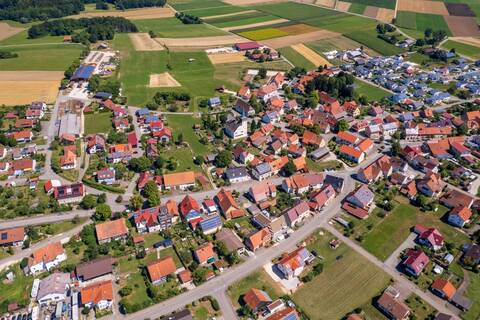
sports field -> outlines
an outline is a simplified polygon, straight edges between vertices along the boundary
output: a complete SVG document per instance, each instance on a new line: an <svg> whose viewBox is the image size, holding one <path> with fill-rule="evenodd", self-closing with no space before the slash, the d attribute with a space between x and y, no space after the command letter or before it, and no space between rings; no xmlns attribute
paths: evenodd
<svg viewBox="0 0 480 320"><path fill-rule="evenodd" d="M314 242L308 242L308 248L317 252L319 256L324 257L324 269L322 273L311 281L306 283L295 292L292 297L294 301L307 315L311 320L332 319L340 319L347 313L360 306L370 303L371 299L380 293L389 283L390 278L387 274L360 255L342 243L336 250L332 250L327 243L334 238L326 231L323 235L317 234Z"/></svg>
<svg viewBox="0 0 480 320"><path fill-rule="evenodd" d="M153 31L158 37L173 38L180 38L201 37L225 35L228 34L223 31L208 25L209 24L184 24L176 18L165 18L162 19L135 20L134 23L138 27L140 32L145 32Z"/></svg>

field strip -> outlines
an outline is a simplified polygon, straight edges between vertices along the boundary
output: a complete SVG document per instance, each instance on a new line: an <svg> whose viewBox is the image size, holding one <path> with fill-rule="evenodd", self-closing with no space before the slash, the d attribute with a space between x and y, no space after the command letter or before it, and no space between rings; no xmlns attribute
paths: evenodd
<svg viewBox="0 0 480 320"><path fill-rule="evenodd" d="M148 87L152 88L167 87L180 87L181 85L170 73L166 72L159 74L152 74L150 75L150 79Z"/></svg>
<svg viewBox="0 0 480 320"><path fill-rule="evenodd" d="M445 16L444 18L450 30L455 37L480 37L480 31L477 23L475 19L471 17L453 16Z"/></svg>
<svg viewBox="0 0 480 320"><path fill-rule="evenodd" d="M256 10L245 10L247 11L243 11L226 14L217 15L205 17L201 18L204 20L208 20L212 19L228 17L235 16L239 16L245 14L255 13L259 11Z"/></svg>
<svg viewBox="0 0 480 320"><path fill-rule="evenodd" d="M245 29L258 27L272 25L281 23L286 22L290 21L289 20L281 18L279 19L278 19L267 21L249 24L245 25L228 27L222 28L221 29L225 31L231 31Z"/></svg>
<svg viewBox="0 0 480 320"><path fill-rule="evenodd" d="M223 2L233 5L242 6L257 5L271 3L286 2L290 0L263 0L265 1L259 0L223 0Z"/></svg>
<svg viewBox="0 0 480 320"><path fill-rule="evenodd" d="M398 0L398 11L407 11L419 13L426 13L442 15L448 16L449 14L448 10L443 2L432 1L426 0Z"/></svg>
<svg viewBox="0 0 480 320"><path fill-rule="evenodd" d="M64 78L64 71L0 71L0 81L58 81Z"/></svg>
<svg viewBox="0 0 480 320"><path fill-rule="evenodd" d="M53 103L58 95L58 89L60 84L60 80L48 80L44 81L40 80L18 81L6 81L0 80L0 86L3 90L0 90L0 105L4 104L7 105L19 105L28 104L34 101L44 101L47 103Z"/></svg>
<svg viewBox="0 0 480 320"><path fill-rule="evenodd" d="M152 8L132 9L124 11L120 11L94 12L86 12L73 16L68 17L70 18L98 17L106 16L123 17L131 20L148 19L174 17L175 12L171 7L168 6L160 8Z"/></svg>
<svg viewBox="0 0 480 320"><path fill-rule="evenodd" d="M6 39L24 30L24 28L21 28L13 27L4 22L0 22L0 40Z"/></svg>
<svg viewBox="0 0 480 320"><path fill-rule="evenodd" d="M301 43L313 42L319 40L333 38L341 35L338 33L325 30L318 30L320 31L311 32L303 34L286 36L267 40L260 41L260 43L275 49L293 45Z"/></svg>
<svg viewBox="0 0 480 320"><path fill-rule="evenodd" d="M377 14L376 19L384 22L391 23L395 16L395 11L390 9L383 8L379 8Z"/></svg>
<svg viewBox="0 0 480 320"><path fill-rule="evenodd" d="M478 47L480 47L480 40L479 38L467 37L451 37L448 39L452 40L466 44Z"/></svg>
<svg viewBox="0 0 480 320"><path fill-rule="evenodd" d="M351 3L343 1L337 1L336 8L338 10L348 12L349 8L350 10Z"/></svg>
<svg viewBox="0 0 480 320"><path fill-rule="evenodd" d="M209 54L208 57L210 60L212 64L219 64L234 63L241 62L246 60L245 54L242 52L238 52L234 53L227 53Z"/></svg>
<svg viewBox="0 0 480 320"><path fill-rule="evenodd" d="M159 43L152 39L148 33L130 33L128 34L136 51L159 51L164 50L164 47Z"/></svg>
<svg viewBox="0 0 480 320"><path fill-rule="evenodd" d="M335 5L335 0L317 0L315 3L315 4L327 7L333 8Z"/></svg>
<svg viewBox="0 0 480 320"><path fill-rule="evenodd" d="M300 54L305 58L311 62L317 67L321 65L325 65L329 66L333 65L327 60L323 57L314 51L303 44L295 44L297 45L293 45L290 47Z"/></svg>
<svg viewBox="0 0 480 320"><path fill-rule="evenodd" d="M214 46L225 45L244 42L249 42L250 40L244 38L237 35L228 35L224 36L203 37L195 38L156 38L152 40L156 41L160 45L175 47L205 47Z"/></svg>

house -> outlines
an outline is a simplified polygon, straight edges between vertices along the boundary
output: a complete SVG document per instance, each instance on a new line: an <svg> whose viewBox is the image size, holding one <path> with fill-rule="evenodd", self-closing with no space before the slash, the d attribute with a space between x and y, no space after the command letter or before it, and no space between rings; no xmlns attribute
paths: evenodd
<svg viewBox="0 0 480 320"><path fill-rule="evenodd" d="M355 206L370 212L373 208L372 203L373 205L374 199L374 193L365 185L361 185L355 189L351 194L347 196L346 201Z"/></svg>
<svg viewBox="0 0 480 320"><path fill-rule="evenodd" d="M245 214L244 210L242 210L233 197L231 192L222 188L215 197L215 200L221 212L227 220L234 218L238 218L244 216Z"/></svg>
<svg viewBox="0 0 480 320"><path fill-rule="evenodd" d="M8 229L2 230L0 230L0 245L1 247L12 246L23 246L23 244L27 237L26 238L25 228L23 227L17 227L15 228Z"/></svg>
<svg viewBox="0 0 480 320"><path fill-rule="evenodd" d="M19 143L23 143L32 141L33 137L33 135L32 131L28 130L24 130L22 131L14 132L11 136L15 141Z"/></svg>
<svg viewBox="0 0 480 320"><path fill-rule="evenodd" d="M264 180L268 178L273 175L272 168L270 164L266 162L256 165L252 170L252 174L254 177L256 179L260 181Z"/></svg>
<svg viewBox="0 0 480 320"><path fill-rule="evenodd" d="M300 275L306 265L313 261L314 257L305 247L301 247L288 254L285 254L281 257L280 261L275 264L275 266L277 269L285 279L291 279Z"/></svg>
<svg viewBox="0 0 480 320"><path fill-rule="evenodd" d="M60 204L67 204L76 203L80 202L83 198L86 192L83 183L74 183L70 185L57 186L53 188L53 193L54 197L58 202Z"/></svg>
<svg viewBox="0 0 480 320"><path fill-rule="evenodd" d="M303 144L308 145L312 145L321 148L325 147L326 144L324 139L319 135L312 132L308 130L305 130L302 136L302 140Z"/></svg>
<svg viewBox="0 0 480 320"><path fill-rule="evenodd" d="M306 218L307 218L310 213L310 208L307 202L305 201L300 201L291 208L287 210L284 214L287 223L289 227L293 227L298 224Z"/></svg>
<svg viewBox="0 0 480 320"><path fill-rule="evenodd" d="M420 244L428 247L435 251L437 251L443 248L444 242L444 238L440 231L434 228L426 228L420 225L415 228L418 234L418 236L417 240Z"/></svg>
<svg viewBox="0 0 480 320"><path fill-rule="evenodd" d="M20 160L16 160L12 161L10 165L12 170L13 170L13 175L18 176L34 171L36 168L36 160L30 159L22 159Z"/></svg>
<svg viewBox="0 0 480 320"><path fill-rule="evenodd" d="M297 311L292 307L289 307L282 309L273 313L272 312L268 313L271 314L265 319L268 320L300 320L300 318Z"/></svg>
<svg viewBox="0 0 480 320"><path fill-rule="evenodd" d="M97 152L101 152L105 151L105 140L102 136L98 135L90 135L86 137L87 146L86 149L89 154L96 154Z"/></svg>
<svg viewBox="0 0 480 320"><path fill-rule="evenodd" d="M329 205L332 200L334 199L336 194L334 189L332 185L328 184L323 188L323 189L317 192L315 192L310 196L309 203L311 210L319 210L325 206Z"/></svg>
<svg viewBox="0 0 480 320"><path fill-rule="evenodd" d="M33 252L31 256L28 259L28 269L30 273L34 274L38 272L49 271L53 268L59 265L59 264L67 259L67 256L63 247L60 242L54 242L43 247Z"/></svg>
<svg viewBox="0 0 480 320"><path fill-rule="evenodd" d="M236 146L233 150L233 154L235 161L241 164L246 164L249 162L253 161L255 157L254 156L253 154L245 150L240 146Z"/></svg>
<svg viewBox="0 0 480 320"><path fill-rule="evenodd" d="M160 317L160 320L193 320L190 310L186 309L183 309L183 310L176 312L170 314L166 316Z"/></svg>
<svg viewBox="0 0 480 320"><path fill-rule="evenodd" d="M408 249L403 260L402 264L405 270L405 272L413 276L418 277L422 272L429 262L430 261L428 257L422 250L416 249Z"/></svg>
<svg viewBox="0 0 480 320"><path fill-rule="evenodd" d="M323 186L325 177L323 173L309 173L307 174L302 174L294 175L283 180L281 185L282 189L288 193L295 194L302 194L310 190L314 190L319 189Z"/></svg>
<svg viewBox="0 0 480 320"><path fill-rule="evenodd" d="M147 265L147 271L151 282L155 285L163 283L167 281L167 277L175 272L177 268L173 259L171 256L166 256L151 263Z"/></svg>
<svg viewBox="0 0 480 320"><path fill-rule="evenodd" d="M411 311L405 303L400 300L400 296L397 290L393 289L392 287L388 287L380 297L377 301L376 305L384 314L388 316L389 319L396 320L405 320L409 318Z"/></svg>
<svg viewBox="0 0 480 320"><path fill-rule="evenodd" d="M411 182L401 187L400 192L401 194L406 196L408 199L413 200L415 199L418 192L417 189L415 181L412 180Z"/></svg>
<svg viewBox="0 0 480 320"><path fill-rule="evenodd" d="M356 145L360 140L358 137L348 132L344 131L340 131L337 135L335 139L335 140L338 144L347 145Z"/></svg>
<svg viewBox="0 0 480 320"><path fill-rule="evenodd" d="M264 247L272 240L272 236L268 228L262 228L262 229L255 231L253 231L245 237L245 244L248 249L253 252L262 247Z"/></svg>
<svg viewBox="0 0 480 320"><path fill-rule="evenodd" d="M469 223L471 218L473 214L471 210L467 207L463 206L459 206L454 208L450 211L450 212L448 216L448 222L453 225L461 228L465 226L465 224Z"/></svg>
<svg viewBox="0 0 480 320"><path fill-rule="evenodd" d="M464 245L462 249L463 253L462 259L461 259L463 264L470 265L476 265L480 264L480 245L476 244L472 243L474 244L468 244Z"/></svg>
<svg viewBox="0 0 480 320"><path fill-rule="evenodd" d="M67 273L62 273L56 272L46 277L40 281L36 298L40 305L45 306L51 304L55 304L66 299L67 295L67 291L69 290L71 283L70 275Z"/></svg>
<svg viewBox="0 0 480 320"><path fill-rule="evenodd" d="M443 190L445 186L445 184L442 180L440 174L439 174L432 172L428 172L417 184L417 189L425 195L431 197L438 197Z"/></svg>
<svg viewBox="0 0 480 320"><path fill-rule="evenodd" d="M199 215L201 210L200 206L196 200L192 197L190 195L186 195L182 200L179 205L180 213L184 219L188 221L193 217L195 217Z"/></svg>
<svg viewBox="0 0 480 320"><path fill-rule="evenodd" d="M257 313L262 311L266 309L266 308L272 301L272 300L266 292L255 288L251 288L250 290L246 292L242 298L245 304L252 312Z"/></svg>
<svg viewBox="0 0 480 320"><path fill-rule="evenodd" d="M161 231L165 230L169 228L173 225L173 218L168 211L166 206L158 206L139 210L134 213L131 218L136 227L138 233L143 233L148 232L148 233Z"/></svg>
<svg viewBox="0 0 480 320"><path fill-rule="evenodd" d="M96 225L95 227L98 243L101 244L107 243L111 241L121 240L125 240L129 235L129 231L127 227L125 218L121 218L116 220L103 222Z"/></svg>
<svg viewBox="0 0 480 320"><path fill-rule="evenodd" d="M225 124L225 129L224 127L225 134L229 137L233 139L237 139L246 138L248 135L248 123L246 119L243 119L239 121L232 121Z"/></svg>
<svg viewBox="0 0 480 320"><path fill-rule="evenodd" d="M181 172L168 174L163 174L163 188L166 190L182 190L184 191L191 187L195 187L195 173L192 171Z"/></svg>
<svg viewBox="0 0 480 320"><path fill-rule="evenodd" d="M247 117L252 116L256 113L255 112L254 108L247 102L241 99L237 99L234 105L234 110L238 112L241 116L242 117ZM245 86L241 88L239 92L239 96L248 97L247 100L250 99L250 94L246 92L250 92L250 89L246 86ZM242 93L242 89L244 90Z"/></svg>
<svg viewBox="0 0 480 320"><path fill-rule="evenodd" d="M245 250L245 246L242 242L238 235L231 229L227 228L225 228L217 232L215 236L217 241L219 241L223 242L229 253L230 252L237 252L238 254L242 254Z"/></svg>
<svg viewBox="0 0 480 320"><path fill-rule="evenodd" d="M105 168L101 169L96 172L96 176L97 182L102 184L111 185L115 183L116 181L116 173L115 168L111 167L109 168Z"/></svg>
<svg viewBox="0 0 480 320"><path fill-rule="evenodd" d="M75 153L69 150L65 150L64 154L62 156L61 155L59 160L60 162L60 166L62 170L68 170L75 169L76 165L76 159L77 157Z"/></svg>
<svg viewBox="0 0 480 320"><path fill-rule="evenodd" d="M475 200L474 198L467 193L454 189L447 191L442 197L441 196L440 202L444 205L449 208L464 207L471 208Z"/></svg>
<svg viewBox="0 0 480 320"><path fill-rule="evenodd" d="M103 257L77 265L75 269L75 274L77 279L81 281L89 281L96 278L104 276L113 272L113 265L114 261L111 257Z"/></svg>
<svg viewBox="0 0 480 320"><path fill-rule="evenodd" d="M265 182L259 183L258 183L249 188L248 194L251 199L256 203L260 203L271 198L275 198L276 196L276 186L272 183L268 181Z"/></svg>
<svg viewBox="0 0 480 320"><path fill-rule="evenodd" d="M452 299L456 292L457 291L454 285L449 281L445 279L439 278L432 283L432 284L430 288L433 293L444 299L448 301Z"/></svg>
<svg viewBox="0 0 480 320"><path fill-rule="evenodd" d="M213 263L215 260L214 246L211 242L207 242L195 250L194 251L194 256L196 260L200 265Z"/></svg>
<svg viewBox="0 0 480 320"><path fill-rule="evenodd" d="M383 178L387 178L393 173L393 168L390 157L385 155L380 158L374 162L363 169L360 169L357 175L357 179L363 182L368 184L379 180Z"/></svg>
<svg viewBox="0 0 480 320"><path fill-rule="evenodd" d="M55 187L57 187L61 186L61 182L58 180L47 180L44 184L44 191L48 194L54 193L53 192Z"/></svg>
<svg viewBox="0 0 480 320"><path fill-rule="evenodd" d="M221 230L223 225L221 217L217 214L213 214L200 220L198 223L199 228L200 228L205 235L213 234Z"/></svg>
<svg viewBox="0 0 480 320"><path fill-rule="evenodd" d="M112 308L113 304L113 285L111 280L107 280L109 281L105 281L94 283L81 289L80 293L82 305L91 308L96 308L100 310L104 310Z"/></svg>
<svg viewBox="0 0 480 320"><path fill-rule="evenodd" d="M129 144L117 144L110 147L109 150L107 157L107 161L111 163L114 163L127 162L131 160L133 153L133 149L131 145Z"/></svg>
<svg viewBox="0 0 480 320"><path fill-rule="evenodd" d="M338 151L340 156L347 159L348 160L358 164L362 162L365 158L365 153L359 150L348 145L341 145Z"/></svg>
<svg viewBox="0 0 480 320"><path fill-rule="evenodd" d="M236 183L245 182L251 180L251 178L246 167L236 167L232 168L227 168L225 171L224 175L226 179L227 180L231 183Z"/></svg>

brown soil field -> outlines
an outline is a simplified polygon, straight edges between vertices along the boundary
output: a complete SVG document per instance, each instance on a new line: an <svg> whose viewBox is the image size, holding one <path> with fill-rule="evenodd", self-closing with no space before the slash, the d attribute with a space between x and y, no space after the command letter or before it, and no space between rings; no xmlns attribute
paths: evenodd
<svg viewBox="0 0 480 320"><path fill-rule="evenodd" d="M244 38L236 35L228 35L224 36L203 37L199 38L155 38L154 40L160 44L170 47L176 47L174 46L185 47L213 47L225 45L232 44L236 43L249 42L250 40Z"/></svg>
<svg viewBox="0 0 480 320"><path fill-rule="evenodd" d="M228 27L222 28L222 30L227 31L231 31L245 29L253 28L271 25L277 24L285 22L287 22L290 20L279 18L281 19L275 19L273 20L256 23L249 24L245 25Z"/></svg>
<svg viewBox="0 0 480 320"><path fill-rule="evenodd" d="M395 16L395 11L390 9L382 8L378 8L376 19L384 22L391 23Z"/></svg>
<svg viewBox="0 0 480 320"><path fill-rule="evenodd" d="M298 52L300 54L315 65L316 66L324 65L331 66L331 63L326 59L314 51L303 44L295 44L297 45L292 45L291 48Z"/></svg>
<svg viewBox="0 0 480 320"><path fill-rule="evenodd" d="M378 7L371 6L367 6L364 11L363 14L364 15L372 18L376 18L378 13Z"/></svg>
<svg viewBox="0 0 480 320"><path fill-rule="evenodd" d="M315 2L315 0L296 0L295 2L307 4L314 4Z"/></svg>
<svg viewBox="0 0 480 320"><path fill-rule="evenodd" d="M240 52L236 53L220 53L207 55L210 60L212 64L222 64L231 63L242 62L246 60L244 53Z"/></svg>
<svg viewBox="0 0 480 320"><path fill-rule="evenodd" d="M480 37L480 30L476 21L475 18L469 17L449 16L445 16L444 18L448 26L452 33L456 37Z"/></svg>
<svg viewBox="0 0 480 320"><path fill-rule="evenodd" d="M85 12L78 15L72 16L72 18L91 17L106 16L123 17L131 20L148 19L160 18L173 17L175 13L174 12L171 7L165 7L161 8L160 7L156 8L152 8L132 9L124 11L117 11L95 12Z"/></svg>
<svg viewBox="0 0 480 320"><path fill-rule="evenodd" d="M399 11L409 11L421 13L428 13L442 15L450 15L444 3L442 2L423 0L398 0L397 9Z"/></svg>
<svg viewBox="0 0 480 320"><path fill-rule="evenodd" d="M64 76L64 71L0 71L0 81L28 81L32 80L37 81L60 81Z"/></svg>
<svg viewBox="0 0 480 320"><path fill-rule="evenodd" d="M180 87L181 85L178 81L171 76L168 72L163 72L165 73L157 74L151 74L150 77L149 86L150 88L167 87Z"/></svg>
<svg viewBox="0 0 480 320"><path fill-rule="evenodd" d="M12 27L6 23L2 22L0 22L0 40L6 39L24 30L25 29L21 28Z"/></svg>
<svg viewBox="0 0 480 320"><path fill-rule="evenodd" d="M338 10L348 12L349 9L351 5L351 3L342 1L337 1L336 8Z"/></svg>
<svg viewBox="0 0 480 320"><path fill-rule="evenodd" d="M219 18L235 16L240 16L238 15L253 13L258 12L255 10L247 10L245 11L237 12L226 14L211 16L205 17L201 19L206 20Z"/></svg>
<svg viewBox="0 0 480 320"><path fill-rule="evenodd" d="M451 39L462 43L463 43L474 46L480 47L480 38L466 37L453 37L449 39Z"/></svg>
<svg viewBox="0 0 480 320"><path fill-rule="evenodd" d="M317 0L315 3L315 4L324 6L332 8L335 6L335 2L337 1L334 0Z"/></svg>
<svg viewBox="0 0 480 320"><path fill-rule="evenodd" d="M134 46L136 51L159 51L164 50L164 47L159 43L152 39L148 33L130 33L129 36Z"/></svg>
<svg viewBox="0 0 480 320"><path fill-rule="evenodd" d="M60 80L49 80L41 81L43 80L25 81L8 81L0 80L0 98L0 105L4 104L7 105L17 105L28 104L34 101L40 100L49 103L53 103L57 97Z"/></svg>
<svg viewBox="0 0 480 320"><path fill-rule="evenodd" d="M233 5L241 6L245 6L261 4L267 3L284 2L289 1L287 0L224 0L223 2Z"/></svg>
<svg viewBox="0 0 480 320"><path fill-rule="evenodd" d="M450 15L455 16L461 16L476 17L476 13L472 10L468 4L458 3L447 3L445 4Z"/></svg>
<svg viewBox="0 0 480 320"><path fill-rule="evenodd" d="M296 35L319 31L319 29L318 28L303 24L297 24L288 26L282 27L275 28L287 33L291 35Z"/></svg>
<svg viewBox="0 0 480 320"><path fill-rule="evenodd" d="M289 46L301 43L305 43L314 41L318 40L331 38L339 36L340 34L333 32L324 30L317 31L299 35L293 35L272 39L262 41L258 41L265 45L276 49L282 47Z"/></svg>

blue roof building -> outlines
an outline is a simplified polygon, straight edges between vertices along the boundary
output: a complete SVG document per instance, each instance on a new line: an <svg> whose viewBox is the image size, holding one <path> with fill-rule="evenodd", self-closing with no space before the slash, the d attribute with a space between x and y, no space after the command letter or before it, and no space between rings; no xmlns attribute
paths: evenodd
<svg viewBox="0 0 480 320"><path fill-rule="evenodd" d="M77 69L71 78L72 81L78 81L89 80L92 76L95 69L95 67L90 65L82 65Z"/></svg>
<svg viewBox="0 0 480 320"><path fill-rule="evenodd" d="M220 230L222 226L222 221L219 215L214 215L210 217L208 217L200 222L199 225L203 233L206 234L214 233Z"/></svg>

